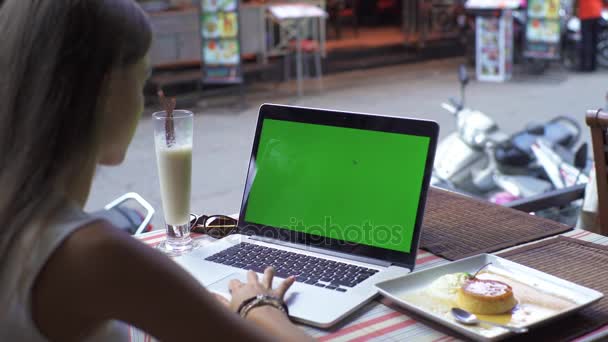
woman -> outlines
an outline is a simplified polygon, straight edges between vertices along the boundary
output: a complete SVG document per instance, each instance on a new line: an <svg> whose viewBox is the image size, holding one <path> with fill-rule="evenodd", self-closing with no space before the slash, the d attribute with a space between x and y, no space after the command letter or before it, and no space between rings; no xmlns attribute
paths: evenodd
<svg viewBox="0 0 608 342"><path fill-rule="evenodd" d="M276 289L271 289L273 270L267 270L261 283L251 272L247 285L234 280L231 284L232 300L224 305L169 259L118 230L105 221L96 220L82 212L97 164L114 165L122 162L143 107L142 91L148 72L147 52L151 42L151 30L145 15L132 0L3 0L0 9L0 99L0 223L0 341L26 341L119 340L127 322L165 341L205 339L277 340L309 340L308 336L290 323L279 304L294 278L288 279ZM244 301L259 294L269 296L270 300L241 313L246 316L245 321L234 313Z"/></svg>

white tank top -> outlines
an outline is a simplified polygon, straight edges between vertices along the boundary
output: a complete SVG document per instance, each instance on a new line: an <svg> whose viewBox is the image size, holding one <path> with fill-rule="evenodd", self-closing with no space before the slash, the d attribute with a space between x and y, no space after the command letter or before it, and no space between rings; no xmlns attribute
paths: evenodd
<svg viewBox="0 0 608 342"><path fill-rule="evenodd" d="M87 214L74 204L68 204L56 217L55 222L44 226L40 224L33 224L23 230L13 244L5 260L0 260L0 341L15 341L44 342L48 341L38 329L32 318L31 305L31 293L34 282L39 273L50 257L63 241L73 232L97 219ZM106 323L84 341L129 341L129 331L127 325L116 321Z"/></svg>

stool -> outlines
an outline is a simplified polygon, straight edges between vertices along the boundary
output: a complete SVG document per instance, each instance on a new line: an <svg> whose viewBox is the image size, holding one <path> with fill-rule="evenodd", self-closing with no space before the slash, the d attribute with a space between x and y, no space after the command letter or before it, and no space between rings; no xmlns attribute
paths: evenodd
<svg viewBox="0 0 608 342"><path fill-rule="evenodd" d="M321 81L322 75L321 51L317 40L301 40L301 45L302 61L297 61L297 45L296 41L291 41L287 52L284 57L284 75L285 81L290 81L291 71L292 57L295 56L296 63L302 63L303 69L304 70L303 74L309 77L311 76L309 71L311 62L314 62L315 73L315 77Z"/></svg>

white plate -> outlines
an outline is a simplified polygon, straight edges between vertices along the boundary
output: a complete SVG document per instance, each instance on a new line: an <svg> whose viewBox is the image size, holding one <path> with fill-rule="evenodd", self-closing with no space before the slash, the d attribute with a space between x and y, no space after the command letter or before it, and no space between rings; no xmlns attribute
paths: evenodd
<svg viewBox="0 0 608 342"><path fill-rule="evenodd" d="M519 264L490 254L482 254L410 274L376 284L379 292L405 308L453 329L473 339L483 341L495 341L511 335L507 330L500 328L470 327L455 322L452 317L443 310L443 306L437 311L430 309L429 301L424 297L418 295L435 280L443 275L462 272L473 273L488 263L492 263L491 268L494 272L505 273L508 277L535 289L542 289L542 292L568 299L573 306L534 322L524 323L518 326L531 327L548 322L581 309L601 299L604 295L599 292ZM517 299L517 292L514 288L514 293ZM421 303L420 298L425 298Z"/></svg>

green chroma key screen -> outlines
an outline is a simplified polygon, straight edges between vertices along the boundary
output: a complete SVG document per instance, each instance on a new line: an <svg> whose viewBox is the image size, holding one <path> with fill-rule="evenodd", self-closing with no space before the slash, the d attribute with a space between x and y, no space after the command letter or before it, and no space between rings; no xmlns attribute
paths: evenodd
<svg viewBox="0 0 608 342"><path fill-rule="evenodd" d="M245 220L252 223L303 232L319 237L325 237L397 251L410 252L430 138L410 135L269 119L265 119L260 136L253 182L248 197Z"/></svg>

